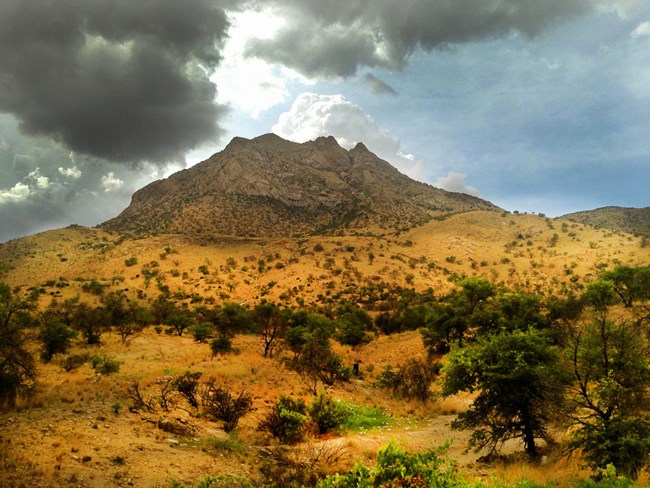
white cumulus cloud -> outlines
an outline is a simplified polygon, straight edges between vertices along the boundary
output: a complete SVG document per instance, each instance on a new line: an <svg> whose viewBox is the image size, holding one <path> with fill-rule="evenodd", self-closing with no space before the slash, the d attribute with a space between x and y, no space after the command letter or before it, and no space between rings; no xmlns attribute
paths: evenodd
<svg viewBox="0 0 650 488"><path fill-rule="evenodd" d="M633 31L631 35L633 38L646 37L650 37L650 22L646 21L637 26L635 30Z"/></svg>
<svg viewBox="0 0 650 488"><path fill-rule="evenodd" d="M24 201L29 198L32 193L31 188L27 184L19 182L10 189L0 189L0 204L11 203L15 203Z"/></svg>
<svg viewBox="0 0 650 488"><path fill-rule="evenodd" d="M58 167L58 171L62 176L75 180L80 178L82 174L82 172L78 169L76 165L74 167L68 168Z"/></svg>
<svg viewBox="0 0 650 488"><path fill-rule="evenodd" d="M403 173L420 181L424 181L424 163L413 156L402 152L400 140L378 125L376 121L358 106L341 95L320 95L312 93L302 93L294 102L290 110L280 115L278 123L273 126L273 132L286 139L296 142L305 142L321 136L333 136L343 148L350 149L360 142L367 146L369 150L390 163Z"/></svg>
<svg viewBox="0 0 650 488"><path fill-rule="evenodd" d="M113 192L117 192L124 187L124 181L119 178L115 176L114 172L112 171L101 177L101 187L105 190L103 191L109 193Z"/></svg>
<svg viewBox="0 0 650 488"><path fill-rule="evenodd" d="M439 177L433 186L452 192L464 193L470 195L480 197L481 195L477 188L467 185L465 181L466 176L457 172L449 171L447 176Z"/></svg>
<svg viewBox="0 0 650 488"><path fill-rule="evenodd" d="M36 168L36 169L28 174L27 178L32 181L33 181L37 188L43 190L49 188L50 184L49 178L40 174L40 168Z"/></svg>

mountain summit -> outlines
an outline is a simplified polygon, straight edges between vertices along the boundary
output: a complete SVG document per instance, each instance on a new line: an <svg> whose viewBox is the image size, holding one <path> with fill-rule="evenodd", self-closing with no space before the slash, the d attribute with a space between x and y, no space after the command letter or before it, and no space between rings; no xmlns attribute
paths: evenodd
<svg viewBox="0 0 650 488"><path fill-rule="evenodd" d="M449 192L412 180L372 153L361 143L349 151L342 148L332 136L300 144L287 141L274 134L267 134L253 139L234 138L225 149L199 164L147 185L134 194L130 205L117 217L102 224L104 229L151 234L222 235L249 236L286 236L335 233L343 229L398 229L423 223L437 216L472 210L497 210L493 204L469 195Z"/></svg>

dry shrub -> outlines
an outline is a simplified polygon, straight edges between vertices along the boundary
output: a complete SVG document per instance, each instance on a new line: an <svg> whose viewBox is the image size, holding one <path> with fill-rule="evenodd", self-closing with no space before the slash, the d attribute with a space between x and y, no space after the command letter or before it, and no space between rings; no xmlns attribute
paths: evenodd
<svg viewBox="0 0 650 488"><path fill-rule="evenodd" d="M260 470L265 484L290 488L306 487L315 486L320 479L339 470L349 463L350 451L348 443L315 443L311 441L297 446L283 446L260 448Z"/></svg>
<svg viewBox="0 0 650 488"><path fill-rule="evenodd" d="M53 480L43 472L36 463L27 458L23 455L17 453L13 447L11 439L0 437L0 486L19 488L35 486L51 486Z"/></svg>
<svg viewBox="0 0 650 488"><path fill-rule="evenodd" d="M467 400L458 396L451 396L437 399L433 406L433 412L442 415L456 415L463 412L467 409L469 404Z"/></svg>

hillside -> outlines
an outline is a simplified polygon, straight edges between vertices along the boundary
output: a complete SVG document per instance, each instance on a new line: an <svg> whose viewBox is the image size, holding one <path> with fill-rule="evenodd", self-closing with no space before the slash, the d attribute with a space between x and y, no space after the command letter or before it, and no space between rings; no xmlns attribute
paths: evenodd
<svg viewBox="0 0 650 488"><path fill-rule="evenodd" d="M165 290L175 302L192 309L235 301L251 308L263 299L296 308L316 306L325 313L347 299L374 313L388 308L401 289L428 290L440 298L454 287L453 281L463 275L479 275L508 287L542 294L576 292L601 270L620 264L649 265L650 251L639 238L562 220L489 211L472 211L432 221L409 230L378 236L311 236L300 239L227 237L201 243L191 236L161 235L135 239L107 231L74 226L0 244L0 278L26 297L32 288L40 291L41 311L53 300L80 295L82 303L99 304L99 294L118 290L148 306ZM312 400L308 382L287 366L290 350L273 359L263 358L260 336L240 335L233 339L237 354L213 357L207 344L195 342L192 337L163 334L161 326L150 327L122 343L116 332L105 331L100 345L90 346L77 339L67 356L59 355L50 363L38 363L39 389L36 396L19 404L19 409L0 412L0 483L4 486L171 486L172 481L193 483L206 475L234 475L260 479L260 466L274 465L267 452L284 452L257 428L281 394ZM285 452L299 463L322 474L349 467L358 460L371 465L377 458L377 449L394 439L410 450L422 451L454 439L448 454L470 480L555 480L559 486L574 486L589 474L580 468L580 458L566 458L549 452L549 464L492 466L476 463L478 454L466 452L469 432L452 430L449 423L472 402L471 394L422 401L399 399L377 385L382 371L410 359L427 356L418 331L389 335L375 335L371 342L354 347L334 344L346 366L361 360L363 376L327 387L328 394L352 408L372 408L373 415L383 412L387 419L362 428L344 430L341 434L318 436ZM154 411L128 412L134 401L130 389L137 380L146 399L160 401L165 381L188 370L201 372L203 382L212 378L235 391L244 388L252 395L254 410L244 417L235 435L225 435L219 424L180 406L167 411L156 402ZM97 374L88 362L68 372L62 367L71 356L103 355L115 359L121 368L110 376ZM515 439L504 446L504 453L517 453L522 447Z"/></svg>
<svg viewBox="0 0 650 488"><path fill-rule="evenodd" d="M632 234L639 235L650 236L650 207L640 208L629 208L614 206L610 206L592 210L577 212L565 215L564 218L577 222L591 225L595 227L625 232Z"/></svg>
<svg viewBox="0 0 650 488"><path fill-rule="evenodd" d="M251 140L236 138L223 150L200 164L148 185L134 194L130 205L117 217L103 224L105 230L145 234L179 234L205 237L217 235L250 236L293 236L340 233L344 231L369 232L405 228L427 222L433 217L471 210L498 210L492 203L463 194L447 192L412 180L372 153L361 143L349 151L341 148L332 136L301 144L286 141L272 133Z"/></svg>
<svg viewBox="0 0 650 488"><path fill-rule="evenodd" d="M379 237L367 236L313 236L300 239L224 237L202 242L190 236L164 235L135 239L97 229L71 227L11 241L0 247L0 274L5 269L3 280L24 290L40 285L46 293L42 298L44 304L52 297L66 297L80 293L87 300L95 300L95 295L82 289L94 280L109 290L126 290L128 294L145 299L156 298L162 286L183 302L195 304L205 300L218 303L226 299L254 303L263 298L282 301L290 305L300 302L318 304L330 303L334 297L361 300L368 289L403 287L424 291L431 287L437 295L453 287L452 279L467 275L479 275L498 283L549 293L569 290L594 277L600 270L622 264L642 265L650 263L650 249L642 247L642 241L627 234L598 229L564 220L489 211L476 211L457 214L442 220L434 220L405 232L396 232Z"/></svg>

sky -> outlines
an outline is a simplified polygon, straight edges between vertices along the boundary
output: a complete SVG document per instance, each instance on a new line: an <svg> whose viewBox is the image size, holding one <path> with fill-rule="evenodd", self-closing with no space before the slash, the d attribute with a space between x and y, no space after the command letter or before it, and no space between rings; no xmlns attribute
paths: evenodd
<svg viewBox="0 0 650 488"><path fill-rule="evenodd" d="M650 0L0 0L0 241L72 224L96 225L120 213L138 188L196 163L223 149L234 136L251 138L271 132L298 143L333 134L342 146L350 149L359 142L409 176L441 188L477 195L511 211L543 213L549 216L612 205L635 207L650 205Z"/></svg>

